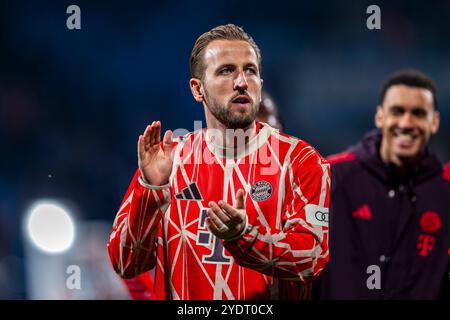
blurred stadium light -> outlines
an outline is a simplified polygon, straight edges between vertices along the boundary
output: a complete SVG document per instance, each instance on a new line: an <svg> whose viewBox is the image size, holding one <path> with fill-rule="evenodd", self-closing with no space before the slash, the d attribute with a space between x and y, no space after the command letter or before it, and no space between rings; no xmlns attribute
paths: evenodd
<svg viewBox="0 0 450 320"><path fill-rule="evenodd" d="M78 207L68 201L47 199L37 200L32 204L23 219L24 256L27 298L32 300L41 299L47 300L96 299L130 299L129 295L124 284L111 267L106 248L106 244L111 227L109 221L85 221L78 219ZM79 285L73 286L73 278Z"/></svg>
<svg viewBox="0 0 450 320"><path fill-rule="evenodd" d="M37 203L33 204L28 215L27 220L26 229L29 240L39 249L47 253L61 253L69 249L73 243L75 235L75 226L72 217L65 207L57 202L49 200L39 200Z"/></svg>

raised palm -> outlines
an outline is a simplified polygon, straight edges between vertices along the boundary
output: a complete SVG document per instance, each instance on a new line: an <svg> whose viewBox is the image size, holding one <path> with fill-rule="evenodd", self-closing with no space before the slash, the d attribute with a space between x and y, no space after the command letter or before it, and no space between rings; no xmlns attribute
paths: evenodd
<svg viewBox="0 0 450 320"><path fill-rule="evenodd" d="M162 148L160 144L161 122L159 121L154 122L147 127L144 134L139 136L138 143L138 163L141 174L145 182L156 186L167 184L172 170L173 161L171 156L172 146L172 132L168 129L164 135Z"/></svg>

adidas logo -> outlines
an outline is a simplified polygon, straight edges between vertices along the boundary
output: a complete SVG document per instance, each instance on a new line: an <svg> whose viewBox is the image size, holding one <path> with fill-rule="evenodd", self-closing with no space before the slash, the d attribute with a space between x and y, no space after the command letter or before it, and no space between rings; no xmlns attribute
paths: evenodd
<svg viewBox="0 0 450 320"><path fill-rule="evenodd" d="M367 220L371 220L372 218L372 214L367 204L364 205L353 212L352 215L353 217Z"/></svg>
<svg viewBox="0 0 450 320"><path fill-rule="evenodd" d="M195 182L190 184L180 192L175 195L176 200L177 199L184 200L203 200L203 199L199 191L196 183Z"/></svg>

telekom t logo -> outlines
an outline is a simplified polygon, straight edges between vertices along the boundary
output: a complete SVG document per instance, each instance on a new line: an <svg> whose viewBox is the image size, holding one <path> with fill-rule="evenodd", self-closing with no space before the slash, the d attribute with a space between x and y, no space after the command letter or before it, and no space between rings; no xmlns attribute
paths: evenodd
<svg viewBox="0 0 450 320"><path fill-rule="evenodd" d="M433 248L435 243L435 239L434 237L429 235L421 234L419 237L417 245L417 249L419 250L419 254L424 257L428 255L428 253L432 251Z"/></svg>
<svg viewBox="0 0 450 320"><path fill-rule="evenodd" d="M222 244L221 240L215 236L207 229L206 224L207 212L207 208L202 208L200 214L198 229L197 244L212 248L210 255L206 255L201 258L204 263L211 263L215 264L224 263L230 263L231 259L225 255L225 249ZM210 245L212 241L212 246Z"/></svg>

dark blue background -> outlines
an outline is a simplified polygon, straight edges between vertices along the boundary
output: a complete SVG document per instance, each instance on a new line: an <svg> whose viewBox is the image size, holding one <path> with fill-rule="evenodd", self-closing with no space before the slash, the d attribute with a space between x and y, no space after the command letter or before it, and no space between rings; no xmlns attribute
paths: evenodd
<svg viewBox="0 0 450 320"><path fill-rule="evenodd" d="M232 23L243 26L254 38L262 50L264 87L270 92L279 106L285 123L285 131L312 143L324 156L341 151L358 140L364 132L373 127L373 117L382 81L395 70L406 67L415 67L429 74L437 82L441 115L441 130L432 143L442 162L450 159L449 137L450 97L450 1L376 1L345 1L327 2L305 1L199 1L186 2L164 1L74 1L2 1L0 8L0 141L1 145L0 170L0 261L22 256L21 221L29 204L36 198L50 197L71 199L79 207L82 220L100 219L112 222L126 188L137 165L136 152L137 137L151 121L161 119L164 129L185 128L192 131L194 119L204 121L203 108L192 99L188 84L190 76L188 61L193 44L200 34L219 24ZM21 264L13 268L5 263L0 274L9 279L8 286L0 287L0 298L26 298ZM372 3L381 7L382 30L369 31L366 27L366 9ZM72 3L81 7L81 30L67 30L66 25L66 9Z"/></svg>

